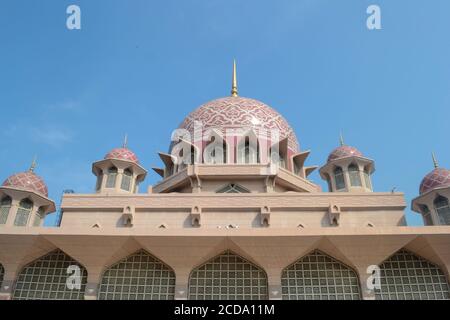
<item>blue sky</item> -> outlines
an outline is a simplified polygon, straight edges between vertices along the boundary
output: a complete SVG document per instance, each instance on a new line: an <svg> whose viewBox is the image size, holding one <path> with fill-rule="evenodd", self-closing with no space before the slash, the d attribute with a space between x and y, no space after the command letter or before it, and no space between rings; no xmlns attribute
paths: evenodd
<svg viewBox="0 0 450 320"><path fill-rule="evenodd" d="M408 204L417 195L420 181L433 168L430 153L434 150L442 167L450 167L448 136L450 112L450 44L448 40L450 1L400 0L395 1L335 0L263 0L117 1L61 1L3 0L0 4L0 106L2 113L0 160L0 179L27 169L34 154L39 155L37 173L45 178L50 190L50 197L59 202L62 190L71 188L80 193L94 192L95 180L90 166L112 148L120 146L126 132L129 136L129 146L136 152L147 169L159 164L157 151L167 151L171 133L190 111L205 102L229 94L232 58L237 58L240 95L261 100L281 112L296 131L302 149L312 149L307 165L323 165L330 151L338 145L340 130L344 133L346 143L355 146L377 163L373 181L376 191L389 191L394 187L405 193ZM66 27L66 7L71 4L80 5L82 14L82 30L69 31ZM366 27L366 8L371 4L380 5L382 14L382 30L369 31ZM421 217L407 208L407 220L410 225L422 225ZM141 190L159 179L151 171ZM327 187L315 172L310 179ZM52 224L55 219L50 216L45 223Z"/></svg>

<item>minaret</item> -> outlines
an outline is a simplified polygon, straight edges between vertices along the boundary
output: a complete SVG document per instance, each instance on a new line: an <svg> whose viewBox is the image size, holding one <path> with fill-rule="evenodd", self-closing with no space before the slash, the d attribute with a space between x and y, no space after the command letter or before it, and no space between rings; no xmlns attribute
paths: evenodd
<svg viewBox="0 0 450 320"><path fill-rule="evenodd" d="M433 151L432 158L434 169L424 177L420 185L419 192L419 196L412 200L412 210L421 214L422 214L424 225L428 226L435 225L450 225L450 170L439 166L438 162Z"/></svg>
<svg viewBox="0 0 450 320"><path fill-rule="evenodd" d="M134 193L138 193L138 186L145 178L147 171L140 165L139 160L135 153L128 148L128 136L126 133L121 147L115 148L106 154L103 160L96 161L93 165L93 172L97 177L96 192L104 194L125 193L133 194Z"/></svg>
<svg viewBox="0 0 450 320"><path fill-rule="evenodd" d="M238 95L237 81L236 70L236 62L234 59L233 64L232 82L232 86L231 95L233 97L237 97Z"/></svg>
<svg viewBox="0 0 450 320"><path fill-rule="evenodd" d="M339 136L339 142L340 146L334 149L330 154L325 165L319 171L322 179L326 180L328 183L330 192L372 192L373 190L371 180L371 175L375 169L373 160L366 157L356 148L345 144L342 131Z"/></svg>

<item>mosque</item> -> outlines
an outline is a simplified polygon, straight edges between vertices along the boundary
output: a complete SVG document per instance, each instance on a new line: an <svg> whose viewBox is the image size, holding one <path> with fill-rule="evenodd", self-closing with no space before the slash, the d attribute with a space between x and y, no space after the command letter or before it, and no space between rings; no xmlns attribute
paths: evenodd
<svg viewBox="0 0 450 320"><path fill-rule="evenodd" d="M127 144L112 150L92 165L94 193L88 194L65 193L61 203L59 227L43 227L44 218L56 210L43 178L37 175L35 164L27 171L9 176L0 187L0 299L165 300L305 300L328 299L350 300L449 299L450 251L450 170L441 167L434 160L434 169L424 177L411 204L412 210L423 216L424 226L407 226L404 209L409 205L401 192L374 192L371 178L375 171L375 161L343 141L329 155L320 168L308 163L309 150L301 149L294 130L276 110L260 101L239 96L234 63L231 95L205 103L188 115L169 139L168 152L159 152L161 166L153 169L161 181L140 192L138 187L146 178L148 171ZM328 184L328 191L309 180L308 176L316 169Z"/></svg>

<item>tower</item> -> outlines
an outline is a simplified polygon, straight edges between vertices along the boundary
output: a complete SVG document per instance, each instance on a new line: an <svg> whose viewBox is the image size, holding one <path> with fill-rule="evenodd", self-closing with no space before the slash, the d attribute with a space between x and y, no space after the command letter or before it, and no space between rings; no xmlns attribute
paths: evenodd
<svg viewBox="0 0 450 320"><path fill-rule="evenodd" d="M450 225L450 208L449 204L450 194L450 170L440 167L434 154L432 156L434 167L435 168L424 177L420 185L419 192L419 196L412 200L412 210L421 214L425 225L427 226L436 225Z"/></svg>
<svg viewBox="0 0 450 320"><path fill-rule="evenodd" d="M28 171L15 174L9 177L5 180L0 188L0 225L23 227L37 227L42 226L46 215L55 211L55 204L52 200L48 198L48 189L43 179L35 174L36 160L34 159Z"/></svg>
<svg viewBox="0 0 450 320"><path fill-rule="evenodd" d="M371 174L375 171L374 161L366 157L356 148L345 144L341 134L340 141L340 146L333 150L328 157L327 162L319 171L321 178L328 182L329 190L331 192L372 192Z"/></svg>
<svg viewBox="0 0 450 320"><path fill-rule="evenodd" d="M104 159L93 163L92 171L97 178L96 191L98 193L137 193L139 184L141 182L145 179L147 172L140 164L137 156L127 147L128 141L127 136L125 136L124 142L122 147L113 149L105 155Z"/></svg>

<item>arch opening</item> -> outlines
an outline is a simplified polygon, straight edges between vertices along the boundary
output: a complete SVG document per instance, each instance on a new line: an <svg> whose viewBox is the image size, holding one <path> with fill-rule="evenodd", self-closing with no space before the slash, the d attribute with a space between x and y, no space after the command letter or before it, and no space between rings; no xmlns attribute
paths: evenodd
<svg viewBox="0 0 450 320"><path fill-rule="evenodd" d="M375 290L376 299L381 300L422 300L449 299L449 285L443 271L438 267L425 259L414 254L404 249L402 249L383 262L380 266L380 274L381 290Z"/></svg>
<svg viewBox="0 0 450 320"><path fill-rule="evenodd" d="M354 270L342 263L318 250L314 250L313 252L303 257L283 270L281 278L282 288L282 296L283 300L361 300L361 295L359 281L357 274Z"/></svg>
<svg viewBox="0 0 450 320"><path fill-rule="evenodd" d="M87 281L87 270L80 264L61 250L57 249L32 262L23 268L19 274L16 282L13 294L13 299L22 300L80 300L84 299L85 288Z"/></svg>
<svg viewBox="0 0 450 320"><path fill-rule="evenodd" d="M262 269L250 262L228 250L226 251L193 270L190 275L189 284L189 300L268 300L268 282L266 273Z"/></svg>
<svg viewBox="0 0 450 320"><path fill-rule="evenodd" d="M99 300L173 300L175 296L175 273L169 266L146 251L142 249L112 265L104 271L99 288L98 297Z"/></svg>

